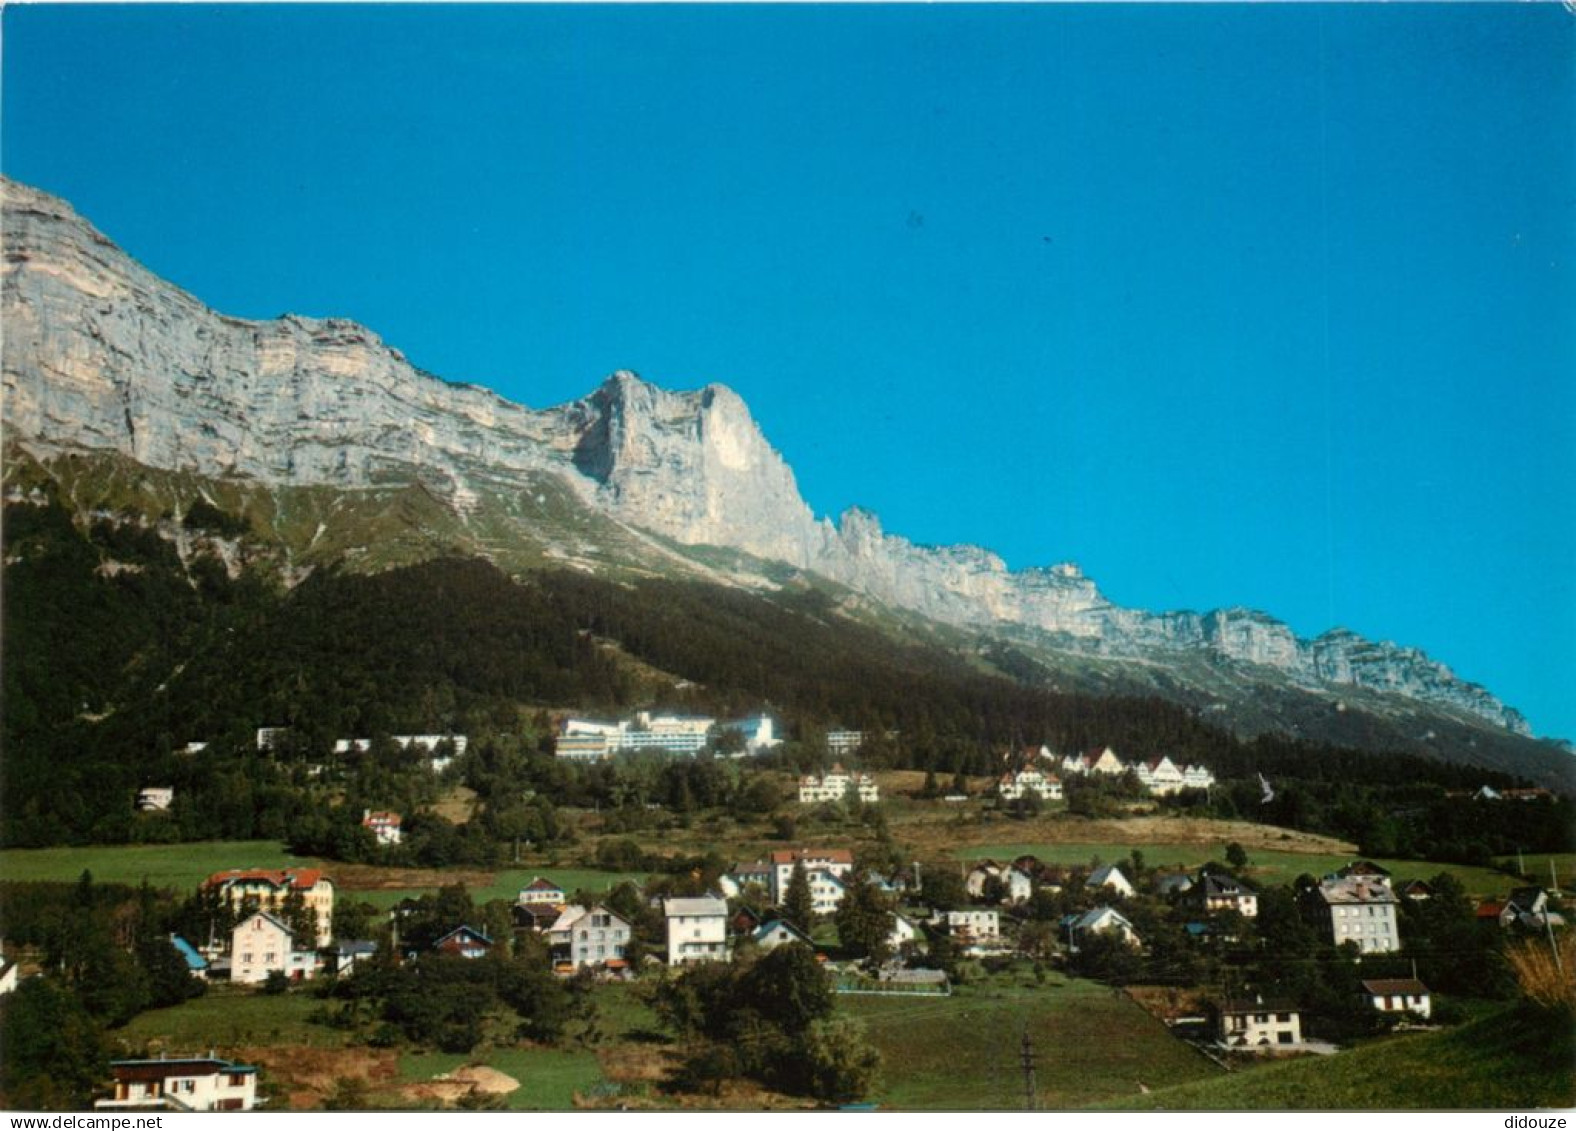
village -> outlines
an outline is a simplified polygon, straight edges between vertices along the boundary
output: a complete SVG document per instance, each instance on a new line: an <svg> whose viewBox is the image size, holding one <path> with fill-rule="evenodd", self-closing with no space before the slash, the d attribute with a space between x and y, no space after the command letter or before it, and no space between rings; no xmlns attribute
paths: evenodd
<svg viewBox="0 0 1576 1131"><path fill-rule="evenodd" d="M1266 884L1243 845L1229 841L1195 866L1150 863L1139 842L1118 858L1068 863L1064 853L910 859L888 835L876 846L862 835L773 847L747 858L699 860L685 871L596 885L560 883L544 868L507 899L478 904L451 889L348 918L329 865L295 868L237 866L212 873L188 896L203 909L201 934L168 936L192 980L254 994L329 992L392 968L430 969L433 963L524 963L584 995L623 985L651 995L700 966L750 967L772 952L798 948L838 999L948 998L1016 970L1044 983L1048 974L1106 984L1141 1006L1201 1056L1234 1063L1323 1054L1392 1031L1427 1031L1462 1021L1485 955L1518 938L1560 947L1567 921L1557 884L1508 884L1503 896L1470 900L1446 869L1398 875L1378 862L1354 857L1324 872ZM1109 745L1065 757L1040 744L1008 752L983 791L917 790L899 804L956 822L960 812L1066 822L1066 790L1125 783L1127 797L1171 798L1217 785L1211 770L1160 756L1125 760ZM95 1106L121 1109L248 1110L265 1101L258 1068L224 1053L161 1048L158 1056L115 1057ZM691 760L716 739L713 719L645 714L619 724L566 720L556 738L555 758L580 765L605 762L621 751ZM803 812L883 814L885 805L877 773L854 769L865 737L857 730L826 732L827 767L793 777L793 797ZM780 744L769 716L729 725L728 756L764 755ZM380 847L395 850L404 836L402 813L365 807L359 823ZM465 736L395 736L396 745L442 762L465 755ZM167 787L140 790L138 808L155 811L172 803ZM1488 789L1475 804L1537 804L1536 790L1508 799ZM368 740L336 741L335 754L354 756ZM260 750L281 740L280 732L258 733ZM348 920L362 929L354 938L335 933Z"/></svg>

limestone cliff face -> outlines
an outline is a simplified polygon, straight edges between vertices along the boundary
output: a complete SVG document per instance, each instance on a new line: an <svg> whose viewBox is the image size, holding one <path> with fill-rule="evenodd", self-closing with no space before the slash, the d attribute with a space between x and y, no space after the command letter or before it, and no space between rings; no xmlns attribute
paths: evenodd
<svg viewBox="0 0 1576 1131"><path fill-rule="evenodd" d="M418 477L463 508L475 477L484 474L491 489L527 488L529 474L558 474L584 504L624 523L687 545L720 545L822 574L882 602L958 626L1022 625L1052 633L1093 654L1163 662L1166 654L1199 652L1227 662L1273 669L1310 688L1363 687L1459 708L1522 734L1528 729L1517 713L1416 650L1372 643L1340 630L1306 642L1270 616L1243 609L1158 614L1115 606L1072 564L1012 573L998 556L977 547L923 547L884 532L874 515L852 509L835 525L815 518L799 494L792 472L766 441L740 397L719 384L683 394L662 390L621 371L579 402L535 411L474 386L450 384L421 372L367 329L349 321L293 317L255 323L222 316L142 268L55 197L4 181L3 376L6 437L44 454L69 449L112 450L154 467L286 484L329 484L352 488Z"/></svg>

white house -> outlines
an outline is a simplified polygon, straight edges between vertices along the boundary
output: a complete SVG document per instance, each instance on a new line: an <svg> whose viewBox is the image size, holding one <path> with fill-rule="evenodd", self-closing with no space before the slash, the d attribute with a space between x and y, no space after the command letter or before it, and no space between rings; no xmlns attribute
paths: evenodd
<svg viewBox="0 0 1576 1131"><path fill-rule="evenodd" d="M1415 978L1365 980L1361 982L1363 996L1376 1011L1390 1013L1411 1013L1427 1020L1431 1015L1431 994L1425 984Z"/></svg>
<svg viewBox="0 0 1576 1131"><path fill-rule="evenodd" d="M1002 865L990 860L984 860L968 873L965 882L966 891L974 898L983 898L988 882L993 879L999 880L1004 888L1003 902L1018 903L1026 902L1033 894L1033 880L1027 872L1013 865Z"/></svg>
<svg viewBox="0 0 1576 1131"><path fill-rule="evenodd" d="M1217 1036L1221 1044L1231 1048L1253 1049L1295 1046L1301 1044L1300 1013L1294 1003L1266 1001L1261 997L1251 1001L1226 1001L1217 1009Z"/></svg>
<svg viewBox="0 0 1576 1131"><path fill-rule="evenodd" d="M1212 872L1205 872L1186 894L1185 900L1206 913L1229 910L1234 911L1247 918L1255 918L1258 910L1258 893L1252 887L1233 877Z"/></svg>
<svg viewBox="0 0 1576 1131"><path fill-rule="evenodd" d="M793 943L800 943L813 948L813 942L805 933L784 920L772 919L763 923L751 933L751 937L761 949L768 950Z"/></svg>
<svg viewBox="0 0 1576 1131"><path fill-rule="evenodd" d="M818 868L808 872L807 876L810 889L813 913L819 917L834 914L846 894L846 885L838 874L829 870Z"/></svg>
<svg viewBox="0 0 1576 1131"><path fill-rule="evenodd" d="M1116 776L1125 773L1128 768L1116 754L1113 749L1108 746L1101 748L1094 748L1084 754L1082 760L1086 773Z"/></svg>
<svg viewBox="0 0 1576 1131"><path fill-rule="evenodd" d="M669 965L675 966L698 962L728 960L727 923L728 912L726 900L713 896L695 898L676 898L663 900Z"/></svg>
<svg viewBox="0 0 1576 1131"><path fill-rule="evenodd" d="M920 937L919 928L910 920L902 914L895 914L893 918L893 925L887 939L888 946L894 951L900 951L905 944L917 944Z"/></svg>
<svg viewBox="0 0 1576 1131"><path fill-rule="evenodd" d="M1083 913L1065 916L1061 921L1062 929L1067 932L1070 950L1077 951L1079 939L1091 934L1116 933L1126 943L1133 946L1142 945L1131 922L1114 909L1107 906L1100 906Z"/></svg>
<svg viewBox="0 0 1576 1131"><path fill-rule="evenodd" d="M605 736L593 734L561 734L555 738L554 751L555 757L574 762L594 762L609 759L613 752L608 745L608 740Z"/></svg>
<svg viewBox="0 0 1576 1131"><path fill-rule="evenodd" d="M560 886L545 877L537 876L527 885L519 890L516 903L522 906L535 905L560 906L566 902L566 894Z"/></svg>
<svg viewBox="0 0 1576 1131"><path fill-rule="evenodd" d="M261 983L273 972L282 972L293 981L313 977L318 967L316 951L299 951L295 949L291 932L284 922L265 912L256 912L238 922L231 935L231 981L239 983Z"/></svg>
<svg viewBox="0 0 1576 1131"><path fill-rule="evenodd" d="M136 808L140 811L168 811L172 805L175 791L172 787L146 787L139 790L136 799Z"/></svg>
<svg viewBox="0 0 1576 1131"><path fill-rule="evenodd" d="M732 871L720 877L719 882L723 894L731 898L736 898L742 895L751 887L756 887L769 898L772 898L775 869L762 860L753 863L736 865Z"/></svg>
<svg viewBox="0 0 1576 1131"><path fill-rule="evenodd" d="M375 811L364 809L361 825L372 831L379 846L396 846L402 843L402 818L400 814L390 811Z"/></svg>
<svg viewBox="0 0 1576 1131"><path fill-rule="evenodd" d="M933 920L944 924L957 940L966 946L997 942L1000 938L1000 923L999 912L995 909L965 908L936 913Z"/></svg>
<svg viewBox="0 0 1576 1131"><path fill-rule="evenodd" d="M15 991L19 983L19 968L15 961L6 959L0 954L0 997Z"/></svg>
<svg viewBox="0 0 1576 1131"><path fill-rule="evenodd" d="M844 729L827 731L825 739L828 751L836 757L847 756L858 750L864 741L864 732L860 730L848 730Z"/></svg>
<svg viewBox="0 0 1576 1131"><path fill-rule="evenodd" d="M318 869L233 869L211 875L204 883L203 887L216 889L231 907L239 910L249 906L277 912L292 894L299 895L307 908L314 912L317 924L316 947L326 946L332 939L332 913L335 889L333 882Z"/></svg>
<svg viewBox="0 0 1576 1131"><path fill-rule="evenodd" d="M1333 943L1338 946L1349 942L1355 944L1362 953L1389 953L1400 949L1396 912L1398 901L1388 883L1353 876L1323 880L1313 894L1313 906L1317 916L1328 929Z"/></svg>
<svg viewBox="0 0 1576 1131"><path fill-rule="evenodd" d="M802 849L773 851L769 858L771 874L770 899L779 905L784 899L796 864L802 864L807 872L818 870L827 872L840 879L853 869L853 856L851 851L846 849Z"/></svg>
<svg viewBox="0 0 1576 1131"><path fill-rule="evenodd" d="M584 968L622 968L628 964L625 957L631 934L631 925L626 921L599 904L591 907L566 906L548 930L548 939L556 961L572 971Z"/></svg>
<svg viewBox="0 0 1576 1131"><path fill-rule="evenodd" d="M95 1109L139 1109L160 1108L188 1112L249 1111L256 1107L257 1067L234 1063L211 1056L203 1057L110 1061L110 1068L114 1078L114 1094L94 1102Z"/></svg>
<svg viewBox="0 0 1576 1131"><path fill-rule="evenodd" d="M1003 800L1017 800L1031 793L1043 800L1060 800L1063 796L1062 783L1057 776L1032 767L1013 772L1004 773L997 783L997 794Z"/></svg>
<svg viewBox="0 0 1576 1131"><path fill-rule="evenodd" d="M1117 865L1104 865L1090 875L1086 885L1091 888L1107 888L1124 897L1132 897L1136 890Z"/></svg>

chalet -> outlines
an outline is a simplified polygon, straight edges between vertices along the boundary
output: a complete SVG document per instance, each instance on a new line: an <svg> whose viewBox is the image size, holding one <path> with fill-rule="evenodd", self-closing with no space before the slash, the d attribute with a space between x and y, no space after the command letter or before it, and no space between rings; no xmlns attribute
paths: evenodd
<svg viewBox="0 0 1576 1131"><path fill-rule="evenodd" d="M210 1057L117 1060L109 1062L114 1081L114 1095L95 1101L95 1109L151 1110L162 1109L187 1112L249 1111L257 1106L257 1068Z"/></svg>
<svg viewBox="0 0 1576 1131"><path fill-rule="evenodd" d="M173 787L144 787L137 792L136 805L137 810L144 812L161 812L169 810L173 802L175 792Z"/></svg>
<svg viewBox="0 0 1576 1131"><path fill-rule="evenodd" d="M295 948L291 931L285 923L267 912L255 912L240 921L232 931L230 957L230 978L232 982L248 984L264 982L273 973L282 973L293 981L312 977L320 966L315 951L300 951Z"/></svg>
<svg viewBox="0 0 1576 1131"><path fill-rule="evenodd" d="M766 898L776 898L773 894L776 869L762 860L753 863L737 865L731 872L720 878L719 883L724 894L732 899L744 894L752 887L756 887Z"/></svg>
<svg viewBox="0 0 1576 1131"><path fill-rule="evenodd" d="M1126 772L1128 768L1109 746L1093 748L1081 756L1064 758L1062 763L1063 771L1081 775L1096 774L1118 776Z"/></svg>
<svg viewBox="0 0 1576 1131"><path fill-rule="evenodd" d="M797 943L813 948L813 943L810 937L790 923L780 919L772 919L758 926L749 936L762 950L771 950L779 946Z"/></svg>
<svg viewBox="0 0 1576 1131"><path fill-rule="evenodd" d="M996 786L998 796L1004 801L1018 800L1031 793L1042 800L1060 800L1063 796L1062 783L1057 776L1032 767L1001 775Z"/></svg>
<svg viewBox="0 0 1576 1131"><path fill-rule="evenodd" d="M712 895L698 898L676 898L663 900L669 966L676 966L705 961L727 961L729 957L727 934L728 908L724 899Z"/></svg>
<svg viewBox="0 0 1576 1131"><path fill-rule="evenodd" d="M1399 979L1378 979L1361 981L1362 995L1376 1011L1387 1013L1410 1013L1427 1020L1431 1015L1431 995L1426 985L1414 978Z"/></svg>
<svg viewBox="0 0 1576 1131"><path fill-rule="evenodd" d="M512 926L517 931L524 931L540 934L548 933L558 920L563 904L532 903L528 904L516 903L511 909Z"/></svg>
<svg viewBox="0 0 1576 1131"><path fill-rule="evenodd" d="M549 942L554 951L556 961L570 972L585 968L621 969L627 965L626 952L631 936L631 926L627 921L599 904L589 908L578 906L565 907L548 931Z"/></svg>
<svg viewBox="0 0 1576 1131"><path fill-rule="evenodd" d="M375 811L364 809L361 824L372 832L379 846L396 846L402 842L402 819L400 814L390 811Z"/></svg>
<svg viewBox="0 0 1576 1131"><path fill-rule="evenodd" d="M1132 897L1136 890L1117 865L1105 865L1092 873L1087 880L1087 886L1091 888L1107 888L1124 897Z"/></svg>
<svg viewBox="0 0 1576 1131"><path fill-rule="evenodd" d="M813 803L843 801L856 798L862 803L876 803L879 799L879 789L874 779L867 774L847 771L839 764L835 764L824 776L806 775L799 780L798 798L801 803Z"/></svg>
<svg viewBox="0 0 1576 1131"><path fill-rule="evenodd" d="M1090 934L1115 934L1130 946L1140 946L1141 942L1129 920L1119 912L1107 906L1100 906L1083 913L1064 916L1060 925L1067 933L1070 950L1077 952L1077 940Z"/></svg>
<svg viewBox="0 0 1576 1131"><path fill-rule="evenodd" d="M1013 903L1025 903L1033 894L1033 880L1029 874L1015 865L1005 866L990 860L983 860L968 873L965 882L965 887L970 896L977 899L983 898L989 883L994 879L1002 885L1002 902Z"/></svg>
<svg viewBox="0 0 1576 1131"><path fill-rule="evenodd" d="M1304 895L1304 912L1326 930L1336 946L1353 942L1362 953L1389 953L1400 949L1396 912L1398 901L1387 882L1365 877L1351 876L1326 879Z"/></svg>
<svg viewBox="0 0 1576 1131"><path fill-rule="evenodd" d="M769 856L770 878L769 894L772 901L780 904L785 897L795 866L802 864L807 873L820 870L840 879L853 869L853 856L851 851L846 849L801 849L773 851Z"/></svg>
<svg viewBox="0 0 1576 1131"><path fill-rule="evenodd" d="M485 957L491 950L494 944L492 940L480 931L467 925L462 925L442 936L433 943L431 949L435 953L446 956L473 959Z"/></svg>
<svg viewBox="0 0 1576 1131"><path fill-rule="evenodd" d="M535 905L562 906L566 901L566 894L560 886L545 877L538 876L518 891L517 904L523 906Z"/></svg>
<svg viewBox="0 0 1576 1131"><path fill-rule="evenodd" d="M1183 780L1183 787L1187 789L1210 789L1214 784L1216 779L1209 769L1201 765L1189 765L1182 768Z"/></svg>
<svg viewBox="0 0 1576 1131"><path fill-rule="evenodd" d="M1247 918L1256 918L1258 909L1258 892L1244 882L1229 875L1213 872L1204 872L1197 883L1185 896L1183 900L1206 914L1222 911L1233 911Z"/></svg>
<svg viewBox="0 0 1576 1131"><path fill-rule="evenodd" d="M1142 761L1134 768L1139 781L1150 793L1163 796L1181 792L1185 787L1184 772L1165 755Z"/></svg>
<svg viewBox="0 0 1576 1131"><path fill-rule="evenodd" d="M1218 1040L1223 1046L1234 1049L1277 1048L1301 1045L1300 1012L1293 1002L1271 1001L1258 997L1250 1001L1225 1001L1216 1008Z"/></svg>
<svg viewBox="0 0 1576 1131"><path fill-rule="evenodd" d="M318 869L234 869L210 875L203 887L217 890L231 907L239 910L251 907L277 912L291 895L298 895L316 917L317 930L314 946L326 946L332 939L333 882Z"/></svg>
<svg viewBox="0 0 1576 1131"><path fill-rule="evenodd" d="M1514 889L1509 897L1500 907L1498 917L1501 927L1507 928L1515 924L1530 930L1544 930L1550 927L1563 927L1566 923L1564 916L1552 910L1549 903L1549 893L1541 887L1529 886Z"/></svg>

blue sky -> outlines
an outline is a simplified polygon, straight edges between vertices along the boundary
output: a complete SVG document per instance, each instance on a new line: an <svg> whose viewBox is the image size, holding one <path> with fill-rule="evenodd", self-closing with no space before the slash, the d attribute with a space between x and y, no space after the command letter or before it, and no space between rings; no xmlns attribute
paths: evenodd
<svg viewBox="0 0 1576 1131"><path fill-rule="evenodd" d="M1077 559L1116 602L1153 608L1262 607L1308 636L1336 626L1421 647L1526 712L1539 733L1576 735L1576 216L1576 21L1560 5L1322 6L40 6L6 7L0 167L65 198L147 265L227 313L340 315L366 322L425 369L539 406L576 398L621 366L671 388L721 381L740 391L821 515L859 503L914 541L986 544L1016 567Z"/></svg>

